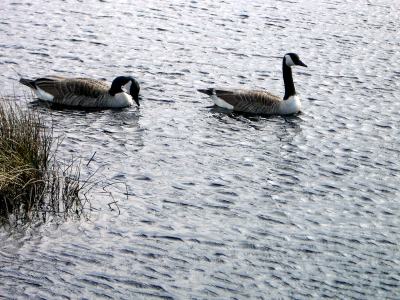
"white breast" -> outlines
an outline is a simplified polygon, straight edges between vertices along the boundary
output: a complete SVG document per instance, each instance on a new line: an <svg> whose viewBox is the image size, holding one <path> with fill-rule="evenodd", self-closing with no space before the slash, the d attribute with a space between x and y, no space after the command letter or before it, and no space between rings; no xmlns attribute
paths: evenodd
<svg viewBox="0 0 400 300"><path fill-rule="evenodd" d="M285 100L282 101L280 106L279 113L280 114L293 114L299 112L301 109L301 103L299 97L296 95L289 97L289 99Z"/></svg>
<svg viewBox="0 0 400 300"><path fill-rule="evenodd" d="M125 107L133 105L133 101L131 96L124 92L120 93L118 93L113 97L111 97L110 102L109 104L108 102L108 107L112 107L119 108Z"/></svg>

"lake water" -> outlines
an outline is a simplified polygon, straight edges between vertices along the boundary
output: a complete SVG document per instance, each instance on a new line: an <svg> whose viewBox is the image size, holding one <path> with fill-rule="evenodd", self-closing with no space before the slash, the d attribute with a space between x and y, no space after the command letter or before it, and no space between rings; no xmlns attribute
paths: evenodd
<svg viewBox="0 0 400 300"><path fill-rule="evenodd" d="M32 95L18 83L18 73L30 79L48 74L91 77L111 81L118 75L133 75L141 85L142 106L118 110L86 111L67 109L57 110L39 107L50 124L53 119L55 135L65 137L59 149L59 159L81 158L83 179L92 174L99 184L89 195L94 209L87 220L69 220L63 223L51 222L20 231L0 230L0 298L84 299L105 298L140 299L321 299L400 299L400 97L400 6L395 0L363 1L141 1L19 1L3 0L0 5L0 89L3 96L13 95L22 100ZM265 89L283 95L282 58L286 52L297 52L308 68L294 68L294 81L303 105L302 113L294 116L252 116L219 109L195 89L215 86Z"/></svg>

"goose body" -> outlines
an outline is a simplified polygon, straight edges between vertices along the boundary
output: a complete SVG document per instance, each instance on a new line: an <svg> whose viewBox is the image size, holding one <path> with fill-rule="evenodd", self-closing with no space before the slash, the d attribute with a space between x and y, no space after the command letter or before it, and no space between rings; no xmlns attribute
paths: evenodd
<svg viewBox="0 0 400 300"><path fill-rule="evenodd" d="M115 78L110 87L107 83L99 80L88 78L71 78L56 76L47 76L33 80L21 78L20 82L33 90L39 99L63 105L90 108L121 108L133 105L133 99L139 107L139 94L140 88L138 83L133 77L127 76L122 76ZM123 88L129 92L124 92Z"/></svg>
<svg viewBox="0 0 400 300"><path fill-rule="evenodd" d="M300 66L307 67L299 58L298 54L292 53L287 53L283 58L283 77L285 88L285 94L283 98L269 92L260 90L232 89L218 89L214 88L204 89L198 89L199 92L209 95L210 97L217 106L238 111L259 114L275 114L284 115L298 113L301 109L301 102L295 90L292 74L292 66Z"/></svg>

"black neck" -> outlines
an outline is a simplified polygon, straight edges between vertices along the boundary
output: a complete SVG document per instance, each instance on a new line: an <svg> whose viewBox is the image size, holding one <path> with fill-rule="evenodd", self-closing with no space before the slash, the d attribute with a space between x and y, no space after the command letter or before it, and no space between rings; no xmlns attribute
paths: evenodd
<svg viewBox="0 0 400 300"><path fill-rule="evenodd" d="M115 96L118 93L124 92L123 91L120 84L119 84L115 82L113 82L109 91L109 92L111 96Z"/></svg>
<svg viewBox="0 0 400 300"><path fill-rule="evenodd" d="M285 94L283 99L286 100L290 97L296 95L296 93L292 75L292 68L287 66L285 62L285 60L283 60L283 77L285 89Z"/></svg>

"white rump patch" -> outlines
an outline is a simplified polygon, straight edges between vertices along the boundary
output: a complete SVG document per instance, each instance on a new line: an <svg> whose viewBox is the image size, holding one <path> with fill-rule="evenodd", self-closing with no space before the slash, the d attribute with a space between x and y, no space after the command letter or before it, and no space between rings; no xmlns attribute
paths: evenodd
<svg viewBox="0 0 400 300"><path fill-rule="evenodd" d="M46 101L52 102L54 98L54 96L44 91L38 87L35 87L37 88L32 90L36 93L36 94L39 99Z"/></svg>
<svg viewBox="0 0 400 300"><path fill-rule="evenodd" d="M234 107L220 98L219 98L214 94L210 96L214 103L218 106L223 108L232 109L233 111Z"/></svg>
<svg viewBox="0 0 400 300"><path fill-rule="evenodd" d="M289 67L291 67L295 65L290 55L285 55L286 66L287 65Z"/></svg>

